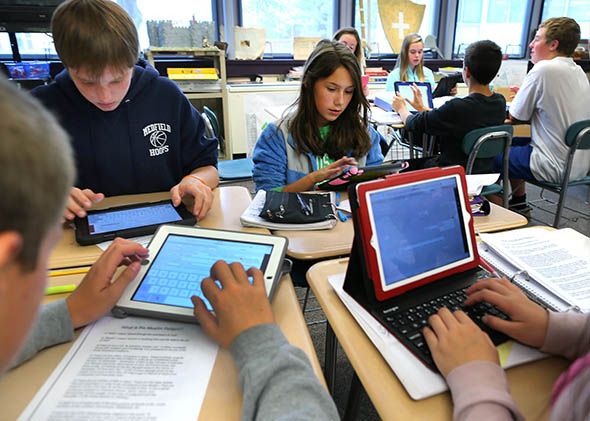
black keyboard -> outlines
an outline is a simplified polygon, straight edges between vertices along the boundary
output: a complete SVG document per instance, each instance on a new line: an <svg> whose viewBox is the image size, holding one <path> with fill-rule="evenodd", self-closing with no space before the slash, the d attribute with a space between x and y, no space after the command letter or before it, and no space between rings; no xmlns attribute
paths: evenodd
<svg viewBox="0 0 590 421"><path fill-rule="evenodd" d="M495 345L505 342L510 338L503 333L493 330L482 321L482 317L486 314L490 314L506 320L508 316L490 303L481 302L469 307L462 305L466 298L465 288L442 295L427 302L413 307L402 309L398 306L383 309L378 316L383 324L409 349L432 370L438 371L422 333L423 328L428 325L428 318L441 308L446 306L450 311L463 310L482 330L488 334Z"/></svg>

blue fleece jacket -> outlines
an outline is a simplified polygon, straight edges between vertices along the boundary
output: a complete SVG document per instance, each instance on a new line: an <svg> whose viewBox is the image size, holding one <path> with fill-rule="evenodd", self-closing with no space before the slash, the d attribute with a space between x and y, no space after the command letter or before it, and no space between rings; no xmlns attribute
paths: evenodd
<svg viewBox="0 0 590 421"><path fill-rule="evenodd" d="M261 134L255 146L253 153L253 177L257 190L269 190L290 184L302 178L309 173L317 170L317 162L313 153L300 153L296 151L296 144L291 134L288 134L287 142L285 142L285 132L287 134L288 118L267 125ZM380 142L384 139L373 127L369 126L369 135L371 142L371 147L366 156L356 157L359 166L373 166L381 164L384 158L381 152Z"/></svg>
<svg viewBox="0 0 590 421"><path fill-rule="evenodd" d="M174 83L168 79L160 76L156 70L141 60L135 67L129 90L120 105L114 111L104 112L85 99L78 90L66 70L57 75L54 83L36 88L33 92L57 117L70 136L75 155L78 174L76 186L103 193L107 196L165 191L177 184L183 177L199 167L217 164L217 139L205 137L205 127L200 115Z"/></svg>

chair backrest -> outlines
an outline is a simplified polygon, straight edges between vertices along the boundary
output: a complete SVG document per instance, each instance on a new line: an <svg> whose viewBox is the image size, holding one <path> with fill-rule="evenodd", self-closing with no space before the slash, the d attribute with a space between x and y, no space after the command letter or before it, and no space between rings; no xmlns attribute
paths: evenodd
<svg viewBox="0 0 590 421"><path fill-rule="evenodd" d="M207 117L213 130L215 136L218 140L221 153L225 155L225 142L221 134L220 128L219 121L214 111L205 105L203 107L203 115Z"/></svg>
<svg viewBox="0 0 590 421"><path fill-rule="evenodd" d="M462 148L464 153L469 157L466 168L466 173L470 175L476 158L492 158L505 152L510 146L512 140L513 128L511 125L501 125L475 129L469 132L463 137Z"/></svg>
<svg viewBox="0 0 590 421"><path fill-rule="evenodd" d="M216 135L210 120L209 120L208 116L204 113L202 113L201 116L204 122L205 126L205 133L208 138L212 138L217 136Z"/></svg>
<svg viewBox="0 0 590 421"><path fill-rule="evenodd" d="M575 123L570 126L566 132L565 138L565 142L570 148L578 142L576 149L590 149L590 120L584 120Z"/></svg>

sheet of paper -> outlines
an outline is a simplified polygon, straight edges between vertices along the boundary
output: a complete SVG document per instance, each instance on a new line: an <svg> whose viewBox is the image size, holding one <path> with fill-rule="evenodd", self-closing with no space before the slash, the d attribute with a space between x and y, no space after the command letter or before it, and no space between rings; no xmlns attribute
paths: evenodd
<svg viewBox="0 0 590 421"><path fill-rule="evenodd" d="M382 355L412 398L416 400L420 400L443 392L448 389L446 383L441 375L430 370L423 364L370 314L349 295L343 290L344 274L337 274L327 279L341 300ZM547 357L547 355L516 342L510 341L511 345L503 344L498 347L503 367L510 367Z"/></svg>
<svg viewBox="0 0 590 421"><path fill-rule="evenodd" d="M205 336L197 325L144 318L130 317L122 320L107 316L86 328L19 418L21 420L45 420L49 419L86 420L94 419L107 420L197 420L219 347Z"/></svg>
<svg viewBox="0 0 590 421"><path fill-rule="evenodd" d="M140 244L145 247L147 247L153 236L154 235L144 235L146 236L142 236L131 238L129 238L129 240L134 241ZM108 241L96 244L100 249L104 251L111 245L113 241Z"/></svg>
<svg viewBox="0 0 590 421"><path fill-rule="evenodd" d="M516 267L527 271L529 276L570 304L578 307L582 312L590 312L590 255L590 238L585 236L570 228L553 231L534 228L528 228L493 234L481 234L482 240Z"/></svg>
<svg viewBox="0 0 590 421"><path fill-rule="evenodd" d="M466 175L467 186L468 194L471 196L479 195L484 187L495 183L500 177L500 173L495 173L491 174L478 174Z"/></svg>

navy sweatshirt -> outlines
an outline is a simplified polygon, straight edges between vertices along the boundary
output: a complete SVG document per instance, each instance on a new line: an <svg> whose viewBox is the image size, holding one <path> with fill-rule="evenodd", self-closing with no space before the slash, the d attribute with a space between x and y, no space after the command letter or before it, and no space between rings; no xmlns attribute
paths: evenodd
<svg viewBox="0 0 590 421"><path fill-rule="evenodd" d="M103 193L107 196L165 191L179 183L183 176L202 166L217 165L217 139L205 137L205 127L200 115L174 83L168 79L160 76L156 70L142 60L135 67L128 93L115 111L104 112L89 102L79 93L66 69L57 75L54 83L36 88L32 93L52 111L69 134L74 151L78 173L76 187L89 188L98 193Z"/></svg>
<svg viewBox="0 0 590 421"><path fill-rule="evenodd" d="M462 141L464 136L473 129L503 124L506 117L506 102L502 95L495 93L488 97L477 92L463 98L454 98L443 104L440 108L411 115L406 121L405 128L410 131L438 136L439 146L441 154L435 165L445 166L452 165L461 165L465 167L468 156L462 152ZM485 173L494 172L493 165L493 158L489 159L476 159L474 166L473 173Z"/></svg>

